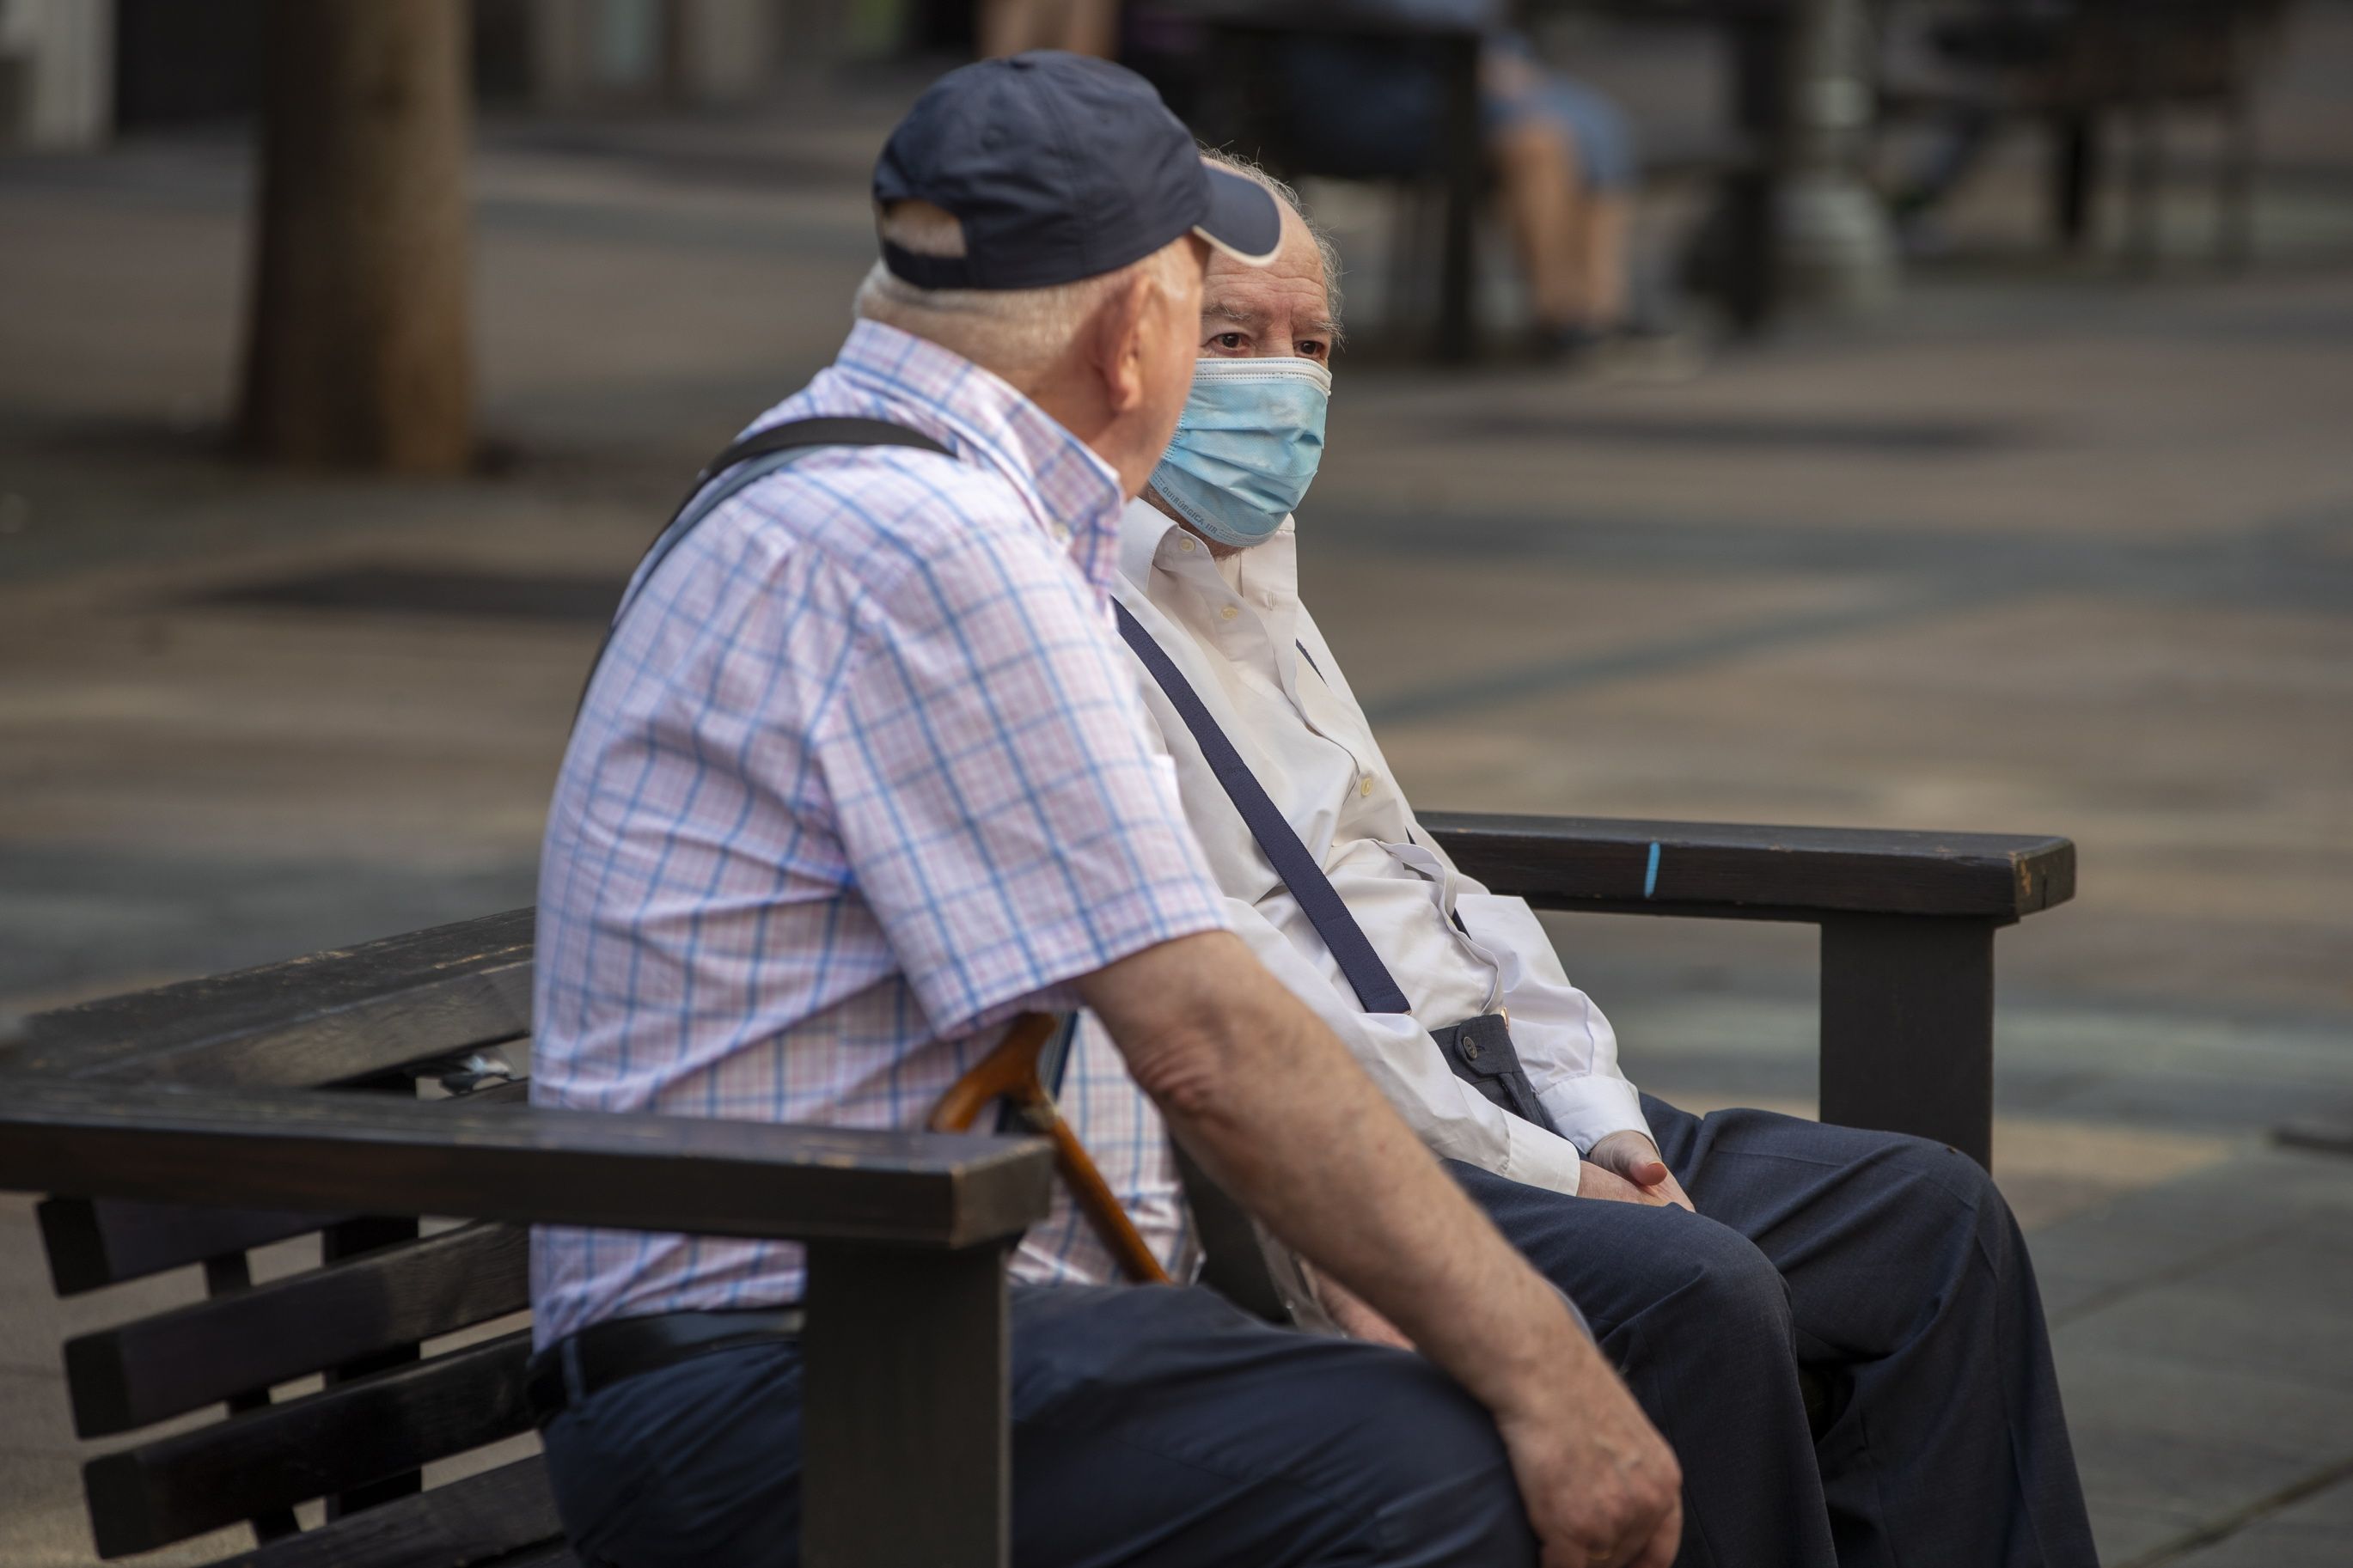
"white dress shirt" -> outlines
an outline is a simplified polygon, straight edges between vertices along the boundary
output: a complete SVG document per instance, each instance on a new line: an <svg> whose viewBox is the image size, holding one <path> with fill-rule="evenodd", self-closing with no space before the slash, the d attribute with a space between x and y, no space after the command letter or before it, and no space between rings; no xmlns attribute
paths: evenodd
<svg viewBox="0 0 2353 1568"><path fill-rule="evenodd" d="M1575 1194L1583 1153L1609 1131L1647 1130L1635 1088L1620 1074L1609 1022L1567 979L1533 910L1462 876L1419 827L1335 660L1297 596L1293 524L1264 544L1216 561L1198 540L1140 500L1123 511L1114 594L1170 656L1343 899L1407 996L1412 1015L1366 1013L1314 929L1258 847L1180 718L1140 663L1133 664L1146 715L1176 782L1186 816L1226 898L1225 919L1265 966L1330 1026L1432 1151L1529 1184ZM1164 1124L1098 1022L1084 1013L1057 1093L1061 1110L1143 1237L1174 1279L1190 1279L1198 1259ZM1427 1031L1492 1011L1506 1011L1518 1056L1562 1137L1504 1111L1453 1074ZM1024 1236L1012 1271L1025 1281L1096 1282L1108 1277L1090 1226L1058 1182L1053 1213Z"/></svg>
<svg viewBox="0 0 2353 1568"><path fill-rule="evenodd" d="M1289 519L1269 542L1216 560L1204 542L1140 500L1123 512L1116 596L1166 651L1330 880L1408 998L1412 1015L1366 1013L1314 926L1262 853L1174 708L1140 670L1145 708L1175 767L1187 816L1229 901L1228 919L1265 965L1332 1026L1427 1144L1439 1153L1527 1184L1574 1194L1582 1153L1608 1132L1647 1130L1635 1089L1619 1070L1614 1034L1599 1009L1569 982L1535 913L1524 900L1497 897L1459 871L1416 823L1344 675L1298 595L1294 525ZM1451 1072L1427 1031L1497 1011L1505 1014L1525 1070L1562 1134L1556 1137L1501 1109Z"/></svg>

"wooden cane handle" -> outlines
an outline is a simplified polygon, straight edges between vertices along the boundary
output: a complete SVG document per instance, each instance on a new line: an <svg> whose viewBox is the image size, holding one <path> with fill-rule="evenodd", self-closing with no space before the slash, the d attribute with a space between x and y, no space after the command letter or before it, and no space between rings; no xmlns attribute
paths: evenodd
<svg viewBox="0 0 2353 1568"><path fill-rule="evenodd" d="M1081 1210L1130 1279L1142 1283L1168 1283L1170 1279L1040 1081L1037 1064L1041 1052L1061 1024L1053 1015L1031 1013L1017 1016L997 1046L946 1091L926 1122L930 1131L968 1131L985 1109L1002 1099L1012 1103L1030 1128L1053 1142L1057 1165Z"/></svg>
<svg viewBox="0 0 2353 1568"><path fill-rule="evenodd" d="M1015 1094L1024 1084L1036 1086L1038 1057L1061 1022L1054 1014L1029 1013L1017 1016L997 1046L946 1091L926 1122L930 1131L957 1132L969 1131L982 1111L1001 1098Z"/></svg>

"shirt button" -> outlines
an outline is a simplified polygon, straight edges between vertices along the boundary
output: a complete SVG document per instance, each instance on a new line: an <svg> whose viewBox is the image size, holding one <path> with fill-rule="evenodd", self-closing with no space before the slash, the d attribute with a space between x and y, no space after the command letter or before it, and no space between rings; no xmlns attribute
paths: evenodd
<svg viewBox="0 0 2353 1568"><path fill-rule="evenodd" d="M1230 621L1235 618L1239 613L1238 606L1229 604L1222 607L1220 611L1220 618Z"/></svg>
<svg viewBox="0 0 2353 1568"><path fill-rule="evenodd" d="M1192 552L1196 547L1196 542L1190 535L1180 537L1179 547L1182 552Z"/></svg>
<svg viewBox="0 0 2353 1568"><path fill-rule="evenodd" d="M1375 786L1374 782L1369 776L1360 782L1359 791L1360 796L1368 797L1373 795Z"/></svg>

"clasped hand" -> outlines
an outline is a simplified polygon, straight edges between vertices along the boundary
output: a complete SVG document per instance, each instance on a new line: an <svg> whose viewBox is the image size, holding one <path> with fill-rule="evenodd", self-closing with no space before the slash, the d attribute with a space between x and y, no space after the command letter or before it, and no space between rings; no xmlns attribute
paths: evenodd
<svg viewBox="0 0 2353 1568"><path fill-rule="evenodd" d="M1694 1213L1695 1207L1661 1157L1654 1142L1641 1131L1624 1130L1608 1134L1595 1142L1582 1166L1578 1196L1662 1206L1678 1206Z"/></svg>

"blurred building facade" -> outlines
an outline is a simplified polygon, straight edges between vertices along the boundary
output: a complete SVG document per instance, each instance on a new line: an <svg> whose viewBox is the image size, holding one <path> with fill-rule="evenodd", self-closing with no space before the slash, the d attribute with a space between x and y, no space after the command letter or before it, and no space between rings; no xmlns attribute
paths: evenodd
<svg viewBox="0 0 2353 1568"><path fill-rule="evenodd" d="M777 74L807 57L827 55L860 0L472 0L473 75L485 100L559 110L650 104L719 105L754 98ZM260 0L0 0L0 145L72 148L102 145L120 133L161 126L242 116L255 108L269 6Z"/></svg>

